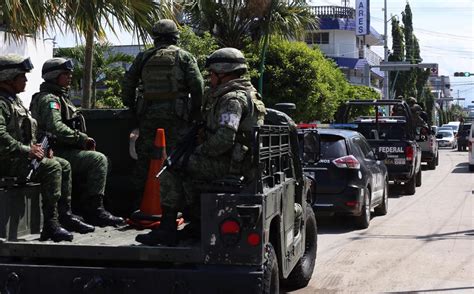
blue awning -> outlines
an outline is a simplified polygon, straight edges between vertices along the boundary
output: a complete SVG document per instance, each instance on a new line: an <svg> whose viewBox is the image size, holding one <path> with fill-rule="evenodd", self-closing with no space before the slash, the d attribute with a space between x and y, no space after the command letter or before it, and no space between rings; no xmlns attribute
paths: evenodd
<svg viewBox="0 0 474 294"><path fill-rule="evenodd" d="M365 67L366 64L368 63L366 59L351 58L343 57L331 57L329 58L333 59L340 68L345 68L359 70L363 71ZM379 70L379 68L371 68L371 71L378 76L382 78L384 77L384 72Z"/></svg>

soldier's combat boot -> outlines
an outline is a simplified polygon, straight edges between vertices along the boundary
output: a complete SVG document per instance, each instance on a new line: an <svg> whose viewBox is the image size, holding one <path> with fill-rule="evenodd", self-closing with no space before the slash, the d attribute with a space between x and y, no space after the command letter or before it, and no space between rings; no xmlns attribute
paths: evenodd
<svg viewBox="0 0 474 294"><path fill-rule="evenodd" d="M113 215L104 208L103 203L103 195L97 195L88 199L90 203L85 204L83 216L86 222L92 225L101 227L112 226L116 227L117 226L124 225L125 223L124 219Z"/></svg>
<svg viewBox="0 0 474 294"><path fill-rule="evenodd" d="M65 197L61 197L58 202L59 222L63 228L67 230L77 232L81 234L84 234L92 232L95 230L95 227L84 222L82 218L76 215L72 214L71 210L70 201Z"/></svg>
<svg viewBox="0 0 474 294"><path fill-rule="evenodd" d="M54 241L54 242L67 241L72 241L73 239L73 235L67 230L61 227L57 221L45 221L45 223L41 232L40 237L40 241L46 241L50 239Z"/></svg>
<svg viewBox="0 0 474 294"><path fill-rule="evenodd" d="M61 227L59 224L57 216L58 214L56 205L48 204L43 204L43 213L44 221L43 228L40 235L40 241L45 241L50 239L55 242L66 241L73 241L73 235L67 230Z"/></svg>
<svg viewBox="0 0 474 294"><path fill-rule="evenodd" d="M175 209L171 209L163 207L162 210L162 219L159 227L146 234L140 234L136 236L135 240L140 243L150 246L158 245L169 246L175 246L177 242L177 226L176 222L177 212Z"/></svg>

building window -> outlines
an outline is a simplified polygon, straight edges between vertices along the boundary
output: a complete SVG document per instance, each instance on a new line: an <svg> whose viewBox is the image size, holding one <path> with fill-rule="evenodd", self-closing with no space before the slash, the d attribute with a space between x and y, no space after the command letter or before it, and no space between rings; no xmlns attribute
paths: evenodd
<svg viewBox="0 0 474 294"><path fill-rule="evenodd" d="M307 33L306 36L305 40L307 44L329 44L329 33L327 32L323 32L325 33Z"/></svg>

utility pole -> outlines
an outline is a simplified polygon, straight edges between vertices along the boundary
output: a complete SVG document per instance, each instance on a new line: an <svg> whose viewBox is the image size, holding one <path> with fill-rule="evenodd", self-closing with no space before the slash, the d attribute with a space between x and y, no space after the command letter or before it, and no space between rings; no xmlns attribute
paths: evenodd
<svg viewBox="0 0 474 294"><path fill-rule="evenodd" d="M388 62L388 38L387 19L387 0L384 0L384 63ZM389 78L390 72L388 71L384 71L384 72L383 91L384 89L383 99L389 99Z"/></svg>

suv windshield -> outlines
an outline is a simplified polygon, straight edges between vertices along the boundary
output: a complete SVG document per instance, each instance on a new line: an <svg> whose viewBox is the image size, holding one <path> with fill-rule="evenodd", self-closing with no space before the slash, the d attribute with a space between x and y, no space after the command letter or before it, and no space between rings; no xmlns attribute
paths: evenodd
<svg viewBox="0 0 474 294"><path fill-rule="evenodd" d="M342 157L347 155L347 151L345 141L342 137L334 135L321 135L321 158L324 159L332 159Z"/></svg>

